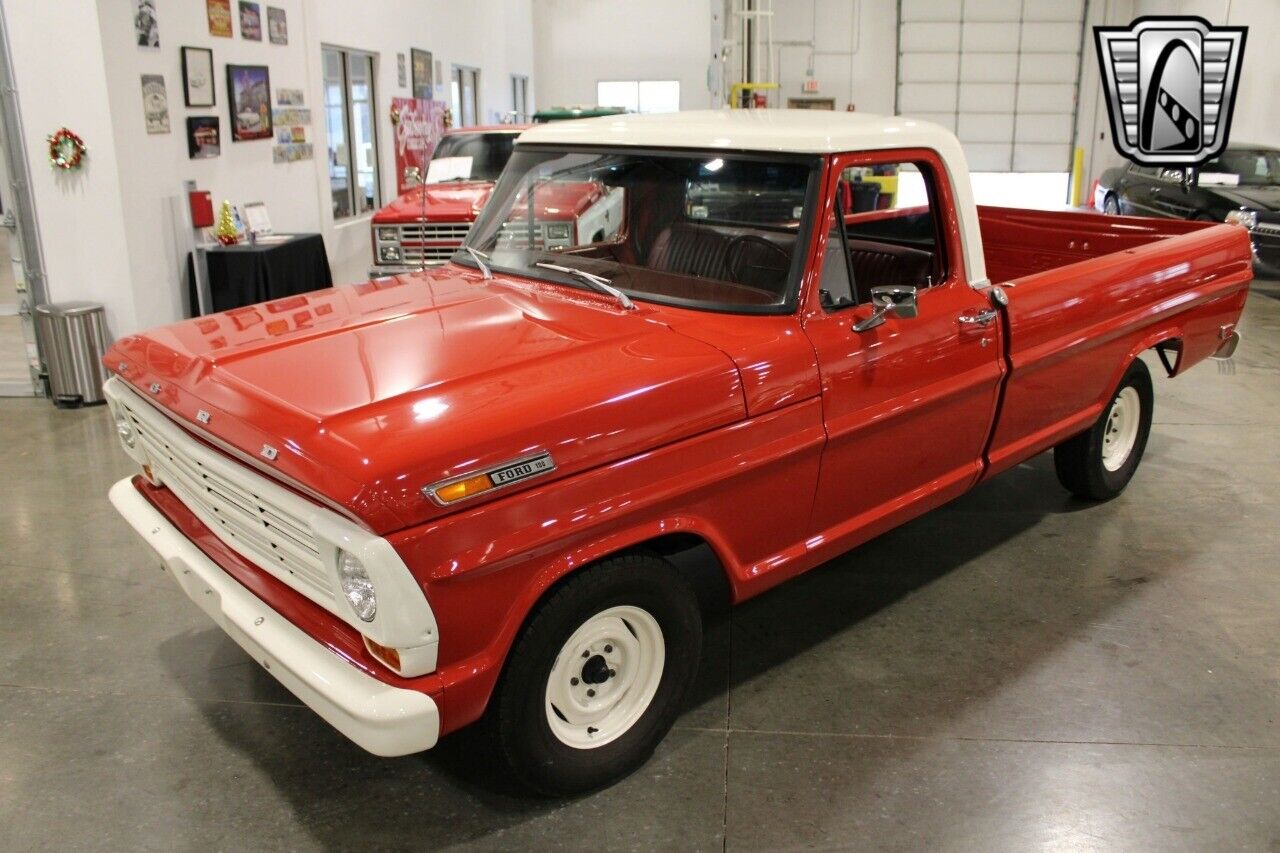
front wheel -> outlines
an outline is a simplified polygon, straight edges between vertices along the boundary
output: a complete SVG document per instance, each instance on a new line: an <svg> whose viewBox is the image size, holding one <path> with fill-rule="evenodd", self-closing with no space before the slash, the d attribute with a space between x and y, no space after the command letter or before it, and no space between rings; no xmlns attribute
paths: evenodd
<svg viewBox="0 0 1280 853"><path fill-rule="evenodd" d="M693 591L668 562L645 554L611 558L570 578L541 603L515 645L491 704L490 714L499 753L515 777L533 790L554 796L581 793L613 782L639 767L668 732L696 675L701 649L701 617Z"/></svg>
<svg viewBox="0 0 1280 853"><path fill-rule="evenodd" d="M1076 496L1089 500L1106 500L1116 496L1125 488L1136 470L1145 449L1152 421L1153 407L1153 390L1149 370L1141 360L1135 360L1124 374L1107 407L1089 430L1063 442L1054 448L1055 469L1060 482Z"/></svg>

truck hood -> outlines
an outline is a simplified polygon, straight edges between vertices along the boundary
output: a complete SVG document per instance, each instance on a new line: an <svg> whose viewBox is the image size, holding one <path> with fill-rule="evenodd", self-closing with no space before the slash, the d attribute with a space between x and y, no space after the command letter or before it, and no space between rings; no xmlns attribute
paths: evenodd
<svg viewBox="0 0 1280 853"><path fill-rule="evenodd" d="M447 512L423 497L421 487L547 449L553 456L556 471L497 493L500 497L745 418L744 396L737 367L720 349L670 329L649 306L625 313L604 297L545 282L501 277L486 281L468 269L450 265L437 270L310 293L190 320L118 340L106 356L106 365L189 429L384 534ZM264 444L279 451L273 462L264 459Z"/></svg>
<svg viewBox="0 0 1280 853"><path fill-rule="evenodd" d="M488 200L494 187L493 182L449 182L424 185L410 190L377 212L373 219L374 224L394 224L418 222L423 216L425 206L426 221L473 221Z"/></svg>

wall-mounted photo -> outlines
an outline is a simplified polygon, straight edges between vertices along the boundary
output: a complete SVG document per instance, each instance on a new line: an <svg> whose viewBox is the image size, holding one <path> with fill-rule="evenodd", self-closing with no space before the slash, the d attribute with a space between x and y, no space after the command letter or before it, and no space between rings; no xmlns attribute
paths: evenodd
<svg viewBox="0 0 1280 853"><path fill-rule="evenodd" d="M428 51L411 48L412 93L414 98L428 100L433 98L433 63L432 54Z"/></svg>
<svg viewBox="0 0 1280 853"><path fill-rule="evenodd" d="M243 0L239 1L241 35L243 39L261 41L262 36L260 4Z"/></svg>
<svg viewBox="0 0 1280 853"><path fill-rule="evenodd" d="M170 132L169 115L165 83L162 75L145 74L140 76L143 99L146 128L148 134L161 134Z"/></svg>
<svg viewBox="0 0 1280 853"><path fill-rule="evenodd" d="M187 107L215 107L215 88L212 49L183 46L181 50L184 93L184 102Z"/></svg>
<svg viewBox="0 0 1280 853"><path fill-rule="evenodd" d="M220 119L215 116L193 116L186 119L187 139L190 159L204 159L220 156Z"/></svg>
<svg viewBox="0 0 1280 853"><path fill-rule="evenodd" d="M281 45L288 45L287 17L285 9L274 7L267 7L268 31L270 43Z"/></svg>
<svg viewBox="0 0 1280 853"><path fill-rule="evenodd" d="M233 27L230 0L206 0L206 9L209 33L212 36L229 38L233 36Z"/></svg>
<svg viewBox="0 0 1280 853"><path fill-rule="evenodd" d="M143 47L158 48L160 44L155 5L155 0L136 0L134 19L136 37L138 46Z"/></svg>
<svg viewBox="0 0 1280 853"><path fill-rule="evenodd" d="M227 89L229 97L233 141L242 141L272 138L272 122L269 79L269 72L267 66L245 66L227 64Z"/></svg>

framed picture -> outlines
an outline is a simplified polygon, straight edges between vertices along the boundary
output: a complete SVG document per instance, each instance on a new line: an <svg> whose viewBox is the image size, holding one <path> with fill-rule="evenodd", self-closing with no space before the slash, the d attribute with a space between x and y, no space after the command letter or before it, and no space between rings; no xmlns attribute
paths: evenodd
<svg viewBox="0 0 1280 853"><path fill-rule="evenodd" d="M203 159L215 157L220 154L220 119L215 116L193 116L186 119L188 149L190 159Z"/></svg>
<svg viewBox="0 0 1280 853"><path fill-rule="evenodd" d="M141 47L156 48L160 46L158 26L156 15L155 0L135 0L135 9L134 20L137 45Z"/></svg>
<svg viewBox="0 0 1280 853"><path fill-rule="evenodd" d="M228 64L226 68L228 96L233 142L272 138L272 117L268 68L264 66L234 65Z"/></svg>
<svg viewBox="0 0 1280 853"><path fill-rule="evenodd" d="M169 113L164 79L162 75L146 74L140 76L143 99L146 130L148 134L162 134L170 132Z"/></svg>
<svg viewBox="0 0 1280 853"><path fill-rule="evenodd" d="M209 32L212 36L229 38L233 36L230 0L206 0L206 7Z"/></svg>
<svg viewBox="0 0 1280 853"><path fill-rule="evenodd" d="M287 15L285 9L273 7L267 7L268 32L270 43L284 45L288 45Z"/></svg>
<svg viewBox="0 0 1280 853"><path fill-rule="evenodd" d="M216 105L213 58L212 49L183 46L181 51L184 97L186 107L212 107Z"/></svg>
<svg viewBox="0 0 1280 853"><path fill-rule="evenodd" d="M418 99L431 100L433 96L433 63L432 54L428 51L411 48L412 84L411 88L413 97Z"/></svg>
<svg viewBox="0 0 1280 853"><path fill-rule="evenodd" d="M239 5L241 35L243 39L261 41L262 36L260 4L255 2L247 2L247 0L240 0Z"/></svg>

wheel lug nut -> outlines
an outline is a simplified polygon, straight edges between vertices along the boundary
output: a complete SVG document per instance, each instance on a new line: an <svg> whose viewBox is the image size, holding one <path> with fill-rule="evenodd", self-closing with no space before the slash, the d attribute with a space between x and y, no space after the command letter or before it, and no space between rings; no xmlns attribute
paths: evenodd
<svg viewBox="0 0 1280 853"><path fill-rule="evenodd" d="M608 674L609 674L610 679L611 678L616 676L616 670L610 669Z"/></svg>
<svg viewBox="0 0 1280 853"><path fill-rule="evenodd" d="M594 697L596 693L597 692L593 689L588 689L587 692L588 697Z"/></svg>
<svg viewBox="0 0 1280 853"><path fill-rule="evenodd" d="M589 659L590 657L590 651L588 650L584 650L581 656L585 659Z"/></svg>
<svg viewBox="0 0 1280 853"><path fill-rule="evenodd" d="M572 686L576 686L579 684L579 680L577 677L573 677L570 682Z"/></svg>
<svg viewBox="0 0 1280 853"><path fill-rule="evenodd" d="M605 653L612 653L613 649L614 648L610 645L606 645L604 648Z"/></svg>

